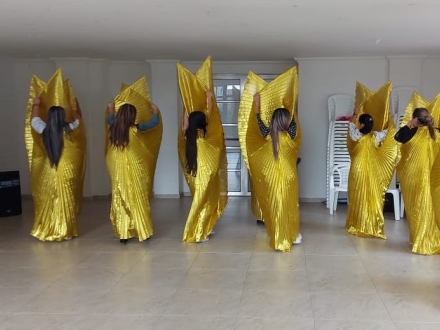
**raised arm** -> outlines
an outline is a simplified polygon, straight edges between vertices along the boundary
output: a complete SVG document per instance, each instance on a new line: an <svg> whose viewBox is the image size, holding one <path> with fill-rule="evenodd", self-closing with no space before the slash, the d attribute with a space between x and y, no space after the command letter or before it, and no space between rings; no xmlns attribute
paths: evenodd
<svg viewBox="0 0 440 330"><path fill-rule="evenodd" d="M265 138L270 134L270 130L264 123L261 119L260 112L260 94L258 93L256 93L253 98L254 100L253 106L257 117L258 124L260 131L260 132L263 136Z"/></svg>
<svg viewBox="0 0 440 330"><path fill-rule="evenodd" d="M109 109L107 120L108 125L110 125L110 126L114 123L115 119L115 105L113 100L112 99L108 105L108 111Z"/></svg>
<svg viewBox="0 0 440 330"><path fill-rule="evenodd" d="M31 119L35 117L39 117L39 113L40 109L39 108L40 104L40 100L39 98L35 98L33 101L32 106Z"/></svg>
<svg viewBox="0 0 440 330"><path fill-rule="evenodd" d="M159 110L157 106L153 103L151 103L151 108L153 112L153 116L151 118L149 122L145 123L141 123L137 125L138 130L142 131L146 131L156 126L159 122L158 112Z"/></svg>
<svg viewBox="0 0 440 330"><path fill-rule="evenodd" d="M359 110L359 108L355 107L349 125L349 134L350 138L354 141L358 141L362 136L362 134L357 127L356 128L355 122L358 116Z"/></svg>
<svg viewBox="0 0 440 330"><path fill-rule="evenodd" d="M210 113L211 113L212 108L213 94L210 90L208 90L206 91L207 105L207 112Z"/></svg>

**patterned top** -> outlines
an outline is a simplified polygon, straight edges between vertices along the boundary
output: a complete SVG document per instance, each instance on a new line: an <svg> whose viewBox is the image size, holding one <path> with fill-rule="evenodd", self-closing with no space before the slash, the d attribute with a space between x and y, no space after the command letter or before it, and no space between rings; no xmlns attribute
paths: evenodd
<svg viewBox="0 0 440 330"><path fill-rule="evenodd" d="M46 127L46 123L39 117L33 117L31 120L31 125L32 127L37 133L42 134L42 133ZM79 119L76 119L74 122L70 123L68 123L70 129L72 130L76 129L79 125Z"/></svg>
<svg viewBox="0 0 440 330"><path fill-rule="evenodd" d="M149 122L145 123L141 123L136 125L137 129L140 131L146 131L156 126L159 122L159 118L157 114L153 114ZM115 121L115 114L111 113L113 114L109 114L107 118L107 122L111 127Z"/></svg>
<svg viewBox="0 0 440 330"><path fill-rule="evenodd" d="M258 123L260 131L264 138L266 138L270 133L270 128L265 125L261 119L261 117L259 113L258 112L257 117ZM294 139L296 135L296 123L294 117L292 117L292 120L288 128L287 132L291 138L292 139Z"/></svg>
<svg viewBox="0 0 440 330"><path fill-rule="evenodd" d="M354 123L350 122L349 125L349 132L350 138L354 141L358 141L362 136L363 135L359 130ZM389 130L386 129L382 131L373 131L373 133L376 137L376 142L378 145L386 138L387 132Z"/></svg>

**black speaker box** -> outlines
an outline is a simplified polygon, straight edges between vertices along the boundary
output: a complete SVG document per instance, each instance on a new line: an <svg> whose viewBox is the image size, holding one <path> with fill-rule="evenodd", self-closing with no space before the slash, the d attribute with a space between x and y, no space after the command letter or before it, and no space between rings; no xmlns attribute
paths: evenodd
<svg viewBox="0 0 440 330"><path fill-rule="evenodd" d="M0 172L0 217L14 216L22 214L21 191L19 171L8 171L6 172Z"/></svg>

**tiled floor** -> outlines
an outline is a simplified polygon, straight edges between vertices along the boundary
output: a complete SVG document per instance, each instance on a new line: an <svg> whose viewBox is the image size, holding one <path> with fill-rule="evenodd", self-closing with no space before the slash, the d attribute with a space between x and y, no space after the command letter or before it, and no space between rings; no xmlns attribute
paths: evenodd
<svg viewBox="0 0 440 330"><path fill-rule="evenodd" d="M209 242L201 244L185 244L180 241L185 219L190 206L190 198L178 200L154 199L152 203L155 236L143 244L133 240L125 246L114 239L108 218L109 200L86 202L79 223L80 237L61 243L43 243L29 236L32 220L32 202L25 199L23 217L0 218L0 329L162 329L267 329L271 330L292 329L421 330L440 329L440 257L414 255L409 251L407 221L386 220L387 241L357 238L345 233L345 207L339 207L336 216L329 216L326 208L320 203L302 204L301 209L303 244L294 247L289 254L270 250L264 226L256 224L250 213L249 198L232 198L225 213L216 226L216 233Z"/></svg>

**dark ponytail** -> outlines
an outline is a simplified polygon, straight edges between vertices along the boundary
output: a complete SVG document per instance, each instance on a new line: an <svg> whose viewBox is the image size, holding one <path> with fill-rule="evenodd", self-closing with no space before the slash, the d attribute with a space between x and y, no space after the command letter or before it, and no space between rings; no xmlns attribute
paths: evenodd
<svg viewBox="0 0 440 330"><path fill-rule="evenodd" d="M48 111L46 126L42 133L43 141L50 163L51 167L57 167L59 163L64 147L64 137L63 135L64 131L70 132L70 127L65 121L65 111L63 107L57 106L52 106Z"/></svg>
<svg viewBox="0 0 440 330"><path fill-rule="evenodd" d="M206 134L206 125L207 127L206 117L204 113L200 111L193 111L188 117L188 127L185 132L186 142L186 147L185 151L186 157L186 169L187 173L195 177L197 173L198 164L197 163L197 144L198 130L202 130L204 135Z"/></svg>
<svg viewBox="0 0 440 330"><path fill-rule="evenodd" d="M431 137L434 141L436 139L434 125L434 120L432 116L431 116L426 108L416 108L413 113L413 118L417 118L419 123L423 126L427 126Z"/></svg>

